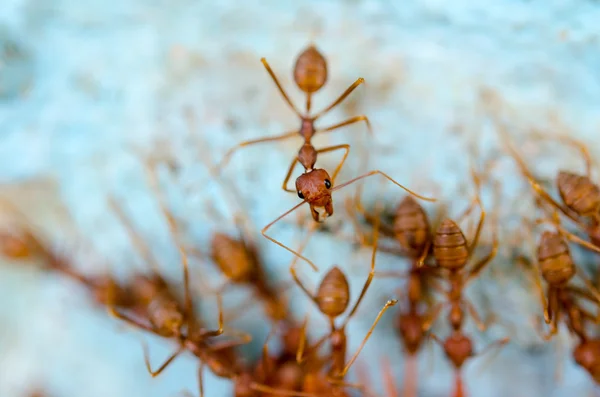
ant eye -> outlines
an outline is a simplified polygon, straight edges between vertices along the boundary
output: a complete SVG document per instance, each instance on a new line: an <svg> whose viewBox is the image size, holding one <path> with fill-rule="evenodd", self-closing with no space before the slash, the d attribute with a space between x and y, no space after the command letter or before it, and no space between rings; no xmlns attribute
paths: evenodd
<svg viewBox="0 0 600 397"><path fill-rule="evenodd" d="M331 181L327 179L325 179L324 184L325 182L325 186L327 189L331 188Z"/></svg>
<svg viewBox="0 0 600 397"><path fill-rule="evenodd" d="M304 196L301 191L298 191L297 193L299 198L302 199L304 199Z"/></svg>

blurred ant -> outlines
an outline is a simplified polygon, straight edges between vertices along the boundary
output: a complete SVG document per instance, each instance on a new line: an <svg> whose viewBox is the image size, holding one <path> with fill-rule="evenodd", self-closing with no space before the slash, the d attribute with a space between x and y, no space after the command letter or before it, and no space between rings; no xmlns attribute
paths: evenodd
<svg viewBox="0 0 600 397"><path fill-rule="evenodd" d="M592 181L591 174L592 162L591 157L587 149L581 142L569 137L555 137L560 141L578 148L586 164L586 173L583 175L564 170L560 170L557 174L555 182L563 204L556 201L540 184L528 168L526 164L512 143L504 126L500 124L499 128L500 136L520 170L539 197L550 206L560 211L589 236L591 242L586 241L562 228L561 233L570 240L596 253L600 253L600 186ZM535 133L534 138L547 138Z"/></svg>
<svg viewBox="0 0 600 397"><path fill-rule="evenodd" d="M377 247L378 229L374 228L374 243L371 261L371 269L367 279L356 302L343 322L340 326L335 324L335 319L342 315L348 308L350 298L349 285L346 277L340 268L335 266L324 276L317 290L316 294L312 294L297 276L295 266L298 258L294 258L290 266L290 271L295 282L301 289L317 306L320 312L328 318L330 325L330 332L310 347L305 355L304 345L298 352L297 359L301 363L309 358L310 377L306 376L303 391L314 393L322 393L324 388L329 392L336 393L342 387L349 387L363 390L363 386L345 382L344 377L362 350L385 311L396 304L397 300L393 299L388 301L379 313L360 346L350 360L346 362L346 353L347 345L346 326L351 318L355 315L359 306L367 292L375 273L375 264ZM324 359L313 357L322 344L329 340L331 344L331 354ZM330 368L325 377L319 376L319 369L325 362L330 362ZM316 227L313 227L309 232L306 239L300 248L300 253L304 248Z"/></svg>
<svg viewBox="0 0 600 397"><path fill-rule="evenodd" d="M446 272L446 278L450 285L450 289L446 293L447 301L436 305L432 308L430 316L423 326L427 331L438 317L442 308L446 305L450 306L448 319L453 332L443 341L434 334L430 334L431 338L443 348L447 357L453 364L456 370L455 387L455 396L464 396L464 391L460 371L465 361L470 358L482 354L492 347L504 345L510 341L508 337L495 342L479 353L474 353L471 338L462 332L465 308L481 331L485 330L486 326L480 319L474 306L463 295L464 288L491 262L496 255L498 247L496 223L493 224L494 236L491 251L467 270L467 266L477 246L484 223L485 213L481 205L479 189L481 182L479 176L472 170L472 176L476 189L476 195L465 214L469 213L476 204L480 209L480 215L475 234L470 244L461 229L455 221L448 219L442 221L436 231L432 242L434 259L437 265Z"/></svg>

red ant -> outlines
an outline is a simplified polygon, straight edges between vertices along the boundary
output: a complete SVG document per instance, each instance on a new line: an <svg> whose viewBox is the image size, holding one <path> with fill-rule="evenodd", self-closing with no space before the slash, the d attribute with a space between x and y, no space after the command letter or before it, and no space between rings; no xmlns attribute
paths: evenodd
<svg viewBox="0 0 600 397"><path fill-rule="evenodd" d="M592 181L591 176L592 161L588 150L581 142L569 137L556 137L560 140L578 148L586 163L586 174L584 175L562 170L557 173L556 180L556 185L564 205L556 201L540 184L528 168L525 162L511 142L505 127L500 125L500 136L523 174L531 186L541 199L549 205L557 209L571 220L590 237L591 243L580 238L557 225L561 229L561 233L571 241L595 252L600 253L600 186ZM543 138L542 136L534 135L538 138Z"/></svg>
<svg viewBox="0 0 600 397"><path fill-rule="evenodd" d="M298 362L302 362L308 357L313 356L320 346L329 339L331 345L331 353L327 361L331 362L330 368L325 378L319 376L317 371L322 365L321 359L317 358L316 365L312 362L311 376L306 377L303 392L320 393L325 389L335 392L341 387L350 387L362 389L362 386L345 382L344 377L358 356L385 311L396 304L397 300L389 300L381 310L361 344L359 348L348 362L346 362L347 339L345 329L350 319L354 316L372 281L375 271L375 264L377 245L378 229L374 228L374 243L371 261L371 270L358 298L341 326L335 325L335 319L344 313L348 307L350 294L348 282L343 272L336 265L323 278L314 296L297 276L295 266L298 258L294 258L290 267L290 271L294 280L301 289L317 306L320 312L328 318L330 325L330 333L322 338L309 348L309 351L304 358L304 346L298 351ZM300 249L302 251L316 227L312 227Z"/></svg>
<svg viewBox="0 0 600 397"><path fill-rule="evenodd" d="M435 201L418 195L397 182L386 174L378 170L371 171L339 186L333 187L337 176L341 169L349 153L350 145L345 144L328 147L316 150L311 141L315 133L331 131L356 122L365 120L369 126L367 116L358 116L324 129L316 130L314 126L314 121L341 102L359 85L364 81L361 77L353 84L335 101L329 107L313 116L309 116L311 103L311 95L324 85L327 79L327 68L325 59L314 46L311 46L298 57L294 72L295 82L300 89L307 94L306 109L307 115L303 115L297 110L288 97L265 59L261 59L285 100L302 120L300 131L295 131L278 136L243 142L232 149L225 157L224 162L238 148L261 142L281 140L294 136L299 133L304 139L304 143L289 168L282 187L287 192L297 193L302 202L273 221L262 230L263 236L294 254L298 255L295 251L265 234L272 225L305 203L309 203L313 219L319 223L333 214L333 202L331 196L332 192L359 180L376 174L380 174L409 193L424 200ZM331 176L325 169L315 168L318 154L344 149L344 155ZM296 180L296 189L292 190L287 187L295 166L298 162L303 166L305 171ZM299 256L305 260L316 270L314 264L306 258Z"/></svg>
<svg viewBox="0 0 600 397"><path fill-rule="evenodd" d="M469 244L461 229L455 221L448 219L443 220L437 229L432 242L434 259L437 265L447 272L447 279L450 284L450 290L446 292L448 301L436 305L431 311L431 315L422 327L427 331L438 317L443 306L449 305L450 309L448 319L452 328L452 333L443 341L434 334L430 334L431 338L441 345L456 370L455 396L463 396L464 392L460 372L462 366L467 359L484 353L474 354L471 338L462 332L465 308L482 331L487 327L481 320L474 307L463 295L463 290L493 259L497 253L498 243L495 233L491 252L474 264L470 270L465 269L477 246L485 218L485 212L481 206L479 195L480 178L472 171L477 191L475 198L464 215L468 214L476 203L480 208L480 216L474 238ZM484 351L494 346L501 346L507 344L510 339L504 338L487 347Z"/></svg>
<svg viewBox="0 0 600 397"><path fill-rule="evenodd" d="M342 149L345 153L333 176L334 180L348 154L349 145L339 145L316 150L311 143L312 137L317 133L323 133L331 131L362 121L366 123L368 130L372 134L370 123L367 117L363 115L354 117L332 126L320 129L316 129L314 125L315 121L338 105L360 85L365 82L363 78L359 78L347 89L328 107L314 115L310 116L312 94L320 90L326 82L328 76L327 63L324 57L315 46L311 45L301 53L297 59L294 69L294 80L299 89L306 95L306 111L303 115L291 101L264 57L260 59L286 102L301 120L300 129L280 135L242 142L230 149L216 169L221 169L228 161L235 151L243 147L259 143L283 140L299 135L304 138L304 143L297 156L292 163L283 184L283 190L293 193L297 192L286 187L297 161L301 163L307 172L313 170L318 153L330 152Z"/></svg>

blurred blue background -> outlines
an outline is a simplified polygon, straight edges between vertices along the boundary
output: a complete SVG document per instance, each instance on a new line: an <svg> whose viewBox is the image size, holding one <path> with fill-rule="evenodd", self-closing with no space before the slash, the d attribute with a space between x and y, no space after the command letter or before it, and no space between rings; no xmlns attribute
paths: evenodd
<svg viewBox="0 0 600 397"><path fill-rule="evenodd" d="M177 253L147 185L138 152L175 153L181 166L176 178L163 176L163 187L176 214L186 221L187 238L204 246L213 230L234 230L234 209L223 196L222 184L234 186L257 230L298 201L279 187L299 140L246 149L235 156L221 185L210 177L205 167L238 141L296 128L298 121L280 97L259 60L265 56L296 104L303 99L294 86L291 73L296 56L313 40L329 61L329 83L315 98L314 108L325 106L360 75L367 82L322 122L323 126L364 112L371 119L376 137L369 141L361 124L317 139L315 144L350 143L353 149L340 180L350 179L365 167L381 169L414 189L463 207L469 197L469 158L498 154L496 137L485 115L481 92L495 97L516 135L535 128L572 135L591 144L590 151L597 156L600 125L600 5L595 1L360 1L142 1L4 0L0 9L0 173L4 196L15 200L47 237L74 255L83 271L98 272L99 256L109 259L120 276L141 265L122 227L106 205L110 194L118 198L173 280L181 277ZM19 397L40 386L52 397L169 396L186 389L196 392L196 362L182 357L165 374L153 380L144 368L139 338L151 341L154 362L167 355L173 347L124 327L87 302L83 290L70 282L10 263L1 263L0 278L0 397ZM465 376L471 395L480 397L593 395L595 389L587 374L572 363L567 332L543 346L530 323L540 308L523 277L500 256L469 292L480 306L520 329L513 342L483 367L478 359L466 367ZM348 243L324 234L313 240L307 252L324 270L337 263L349 274L355 298L368 272L370 250L354 251ZM390 310L362 355L377 390L381 377L377 370L381 357L389 356L402 384L402 349L394 334ZM436 345L420 356L420 396L448 396L451 390L452 371ZM351 326L351 352L357 347L382 303L396 292L394 280L379 280ZM535 161L537 172L550 179L558 167L582 170L578 154L558 148ZM498 168L507 192L501 214L518 214L529 210L518 193L515 170L509 161ZM260 243L274 277L287 282L288 253L260 238ZM238 327L251 330L259 348L269 327L258 315L236 321ZM308 312L315 329L326 324L305 298L292 290L298 319ZM230 383L205 372L207 396L231 396ZM301 232L292 220L273 229L278 238L294 244ZM504 254L515 244L514 222L507 217L500 223ZM469 323L479 348L507 334L506 327L497 327L480 336ZM383 197L391 203L399 197L398 191L370 180ZM196 263L193 277L219 278L205 266ZM380 254L377 267L390 269L398 260ZM198 124L190 130L183 115L184 109L192 109ZM214 321L214 301L202 303L207 322ZM248 295L241 289L228 297L233 304ZM323 167L331 168L337 159L324 158ZM336 212L345 223L340 197Z"/></svg>

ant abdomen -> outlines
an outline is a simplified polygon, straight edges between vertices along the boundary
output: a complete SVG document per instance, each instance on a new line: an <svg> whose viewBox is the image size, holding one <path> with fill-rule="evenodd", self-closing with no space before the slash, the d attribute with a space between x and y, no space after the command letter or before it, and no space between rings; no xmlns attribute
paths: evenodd
<svg viewBox="0 0 600 397"><path fill-rule="evenodd" d="M537 250L537 258L541 269L542 275L549 284L556 286L566 284L575 274L575 268L568 246L560 234L555 232L545 231L542 235Z"/></svg>
<svg viewBox="0 0 600 397"><path fill-rule="evenodd" d="M251 275L253 268L253 260L249 254L247 249L243 242L232 238L226 234L220 233L214 233L211 244L212 250L211 255L212 259L226 277L233 282L237 282L247 280Z"/></svg>
<svg viewBox="0 0 600 397"><path fill-rule="evenodd" d="M561 197L566 206L578 214L584 216L596 215L600 208L600 187L591 181L588 177L565 171L559 171L557 178L557 186Z"/></svg>
<svg viewBox="0 0 600 397"><path fill-rule="evenodd" d="M422 207L416 201L412 196L406 196L399 204L396 211L393 227L395 233L395 237L402 247L412 255L416 256L420 254L430 237L429 228L429 222L426 214Z"/></svg>
<svg viewBox="0 0 600 397"><path fill-rule="evenodd" d="M452 270L458 270L465 266L469 256L469 251L467 245L467 241L460 227L453 220L447 219L441 223L436 232L433 243L435 260L440 267Z"/></svg>
<svg viewBox="0 0 600 397"><path fill-rule="evenodd" d="M325 276L319 286L316 296L316 300L318 304L320 311L327 316L334 318L342 314L347 309L349 302L349 284L343 272L336 266L331 269Z"/></svg>
<svg viewBox="0 0 600 397"><path fill-rule="evenodd" d="M294 80L298 87L305 93L313 93L317 91L326 83L328 75L326 61L322 54L317 50L315 46L311 45L298 56L294 69Z"/></svg>

